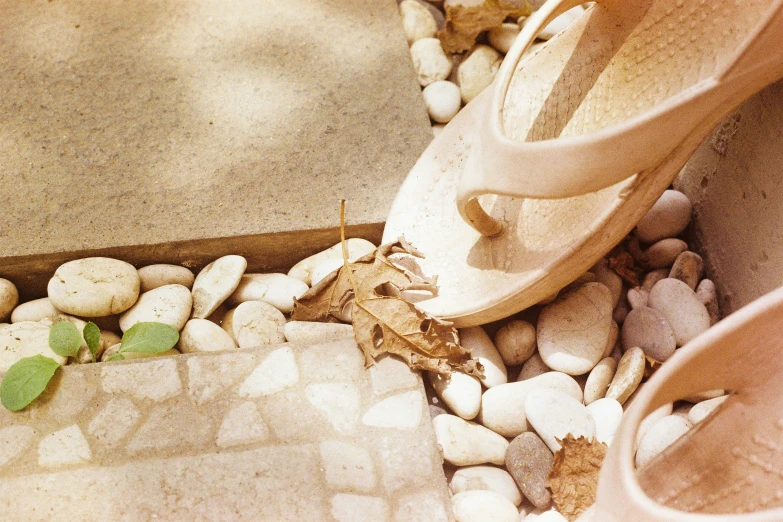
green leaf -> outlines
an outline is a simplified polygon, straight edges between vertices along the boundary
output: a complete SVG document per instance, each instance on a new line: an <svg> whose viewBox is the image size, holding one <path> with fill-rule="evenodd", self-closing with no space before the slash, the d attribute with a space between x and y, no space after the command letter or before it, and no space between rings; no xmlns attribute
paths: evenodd
<svg viewBox="0 0 783 522"><path fill-rule="evenodd" d="M115 353L107 358L105 362L120 361L125 360L125 358L122 354L118 353Z"/></svg>
<svg viewBox="0 0 783 522"><path fill-rule="evenodd" d="M51 327L49 334L49 346L55 353L64 357L75 357L82 344L82 337L75 325L67 321L63 321L55 324Z"/></svg>
<svg viewBox="0 0 783 522"><path fill-rule="evenodd" d="M154 322L141 322L136 324L124 333L119 351L120 352L158 353L167 351L172 348L179 340L179 332L173 327L164 323Z"/></svg>
<svg viewBox="0 0 783 522"><path fill-rule="evenodd" d="M27 406L44 391L57 369L60 365L52 359L41 355L24 358L11 365L0 384L0 401L9 411L17 411Z"/></svg>
<svg viewBox="0 0 783 522"><path fill-rule="evenodd" d="M97 361L96 360L96 355L98 350L100 346L100 329L96 324L92 322L88 322L84 329L83 333L84 339L88 346L92 355L93 362Z"/></svg>

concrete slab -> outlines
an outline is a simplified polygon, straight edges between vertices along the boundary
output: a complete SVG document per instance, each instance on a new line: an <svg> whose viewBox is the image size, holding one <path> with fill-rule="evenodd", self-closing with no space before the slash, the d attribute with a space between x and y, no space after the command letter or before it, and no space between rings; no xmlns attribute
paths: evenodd
<svg viewBox="0 0 783 522"><path fill-rule="evenodd" d="M378 236L395 191L432 136L411 63L395 0L329 0L264 0L177 2L171 0L115 1L100 4L77 0L34 2L0 1L0 204L0 263L11 267L46 253L83 252L55 259L48 266L95 251L122 257L121 247L136 245L202 251L205 244L212 257L224 248L209 243L216 238L265 252L256 264L270 266L283 249L257 238L282 233L282 244L312 252L290 237L300 231L334 231L338 223L338 199L349 199L348 219L360 235ZM338 237L332 232L322 245L334 244ZM198 247L182 243L200 240Z"/></svg>
<svg viewBox="0 0 783 522"><path fill-rule="evenodd" d="M448 490L420 376L399 359L387 358L365 371L363 357L352 338L314 345L291 344L221 353L201 353L123 362L64 366L43 396L22 412L12 413L0 407L0 503L4 520L231 520L280 521L288 520L436 522L453 520Z"/></svg>

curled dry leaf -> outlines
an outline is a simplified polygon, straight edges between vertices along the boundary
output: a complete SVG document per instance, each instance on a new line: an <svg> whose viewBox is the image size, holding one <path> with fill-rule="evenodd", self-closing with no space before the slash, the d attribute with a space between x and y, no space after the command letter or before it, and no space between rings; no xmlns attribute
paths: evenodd
<svg viewBox="0 0 783 522"><path fill-rule="evenodd" d="M643 268L637 265L635 259L627 249L623 245L619 245L612 250L608 255L608 266L613 270L626 282L633 286L639 286L640 277L644 270Z"/></svg>
<svg viewBox="0 0 783 522"><path fill-rule="evenodd" d="M423 275L407 256L422 257L411 245L401 239L393 243L382 245L374 252L342 267L331 274L296 301L292 316L292 320L303 321L336 322L344 320L349 310L357 342L363 351L367 365L372 364L375 358L384 353L393 353L403 358L411 368L448 373L454 368L478 377L482 371L481 365L471 357L470 351L459 345L457 331L451 324L426 315L404 298L405 292L415 291L435 294L437 290L436 281Z"/></svg>
<svg viewBox="0 0 783 522"><path fill-rule="evenodd" d="M546 486L552 491L552 499L558 511L569 520L573 521L595 502L600 468L608 449L607 445L581 436L575 439L573 435L569 434L562 440L558 440L562 446L554 455L553 467L548 476Z"/></svg>

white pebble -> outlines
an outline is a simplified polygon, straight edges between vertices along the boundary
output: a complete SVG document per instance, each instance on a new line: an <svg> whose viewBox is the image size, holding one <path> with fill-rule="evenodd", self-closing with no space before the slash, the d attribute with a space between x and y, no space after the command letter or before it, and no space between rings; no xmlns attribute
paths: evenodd
<svg viewBox="0 0 783 522"><path fill-rule="evenodd" d="M284 334L287 342L313 343L321 343L333 340L345 338L349 338L354 336L353 326L349 324L313 322L305 321L288 321L284 327Z"/></svg>
<svg viewBox="0 0 783 522"><path fill-rule="evenodd" d="M311 277L313 268L326 259L339 259L342 263L342 243L338 243L327 249L312 255L298 262L289 270L288 275L302 281L309 286L315 286ZM374 251L376 247L370 242L361 238L350 238L345 241L349 261L354 261Z"/></svg>
<svg viewBox="0 0 783 522"><path fill-rule="evenodd" d="M700 422L710 414L728 398L728 395L722 396L700 402L691 407L688 413L688 420L694 425Z"/></svg>
<svg viewBox="0 0 783 522"><path fill-rule="evenodd" d="M639 386L644 375L644 371L646 364L645 354L641 348L634 347L623 354L618 364L617 369L605 397L615 399L622 405Z"/></svg>
<svg viewBox="0 0 783 522"><path fill-rule="evenodd" d="M195 278L192 289L193 303L193 317L206 319L232 294L237 287L247 266L247 262L244 257L235 255L228 255L217 259L203 268Z"/></svg>
<svg viewBox="0 0 783 522"><path fill-rule="evenodd" d="M284 313L290 313L294 306L294 300L300 298L309 288L303 281L281 273L269 273L267 274L246 274L242 275L240 282L235 291L228 297L227 302L230 306L235 306L243 302L254 300L266 302Z"/></svg>
<svg viewBox="0 0 783 522"><path fill-rule="evenodd" d="M637 431L635 442L635 448L637 448L641 440L646 434L650 427L658 420L669 415L672 415L673 411L673 403L667 403L658 408L646 416L641 422Z"/></svg>
<svg viewBox="0 0 783 522"><path fill-rule="evenodd" d="M713 325L720 320L720 316L717 291L716 287L713 281L709 279L703 279L696 288L696 293L698 298L705 306L710 317L710 324Z"/></svg>
<svg viewBox="0 0 783 522"><path fill-rule="evenodd" d="M345 261L341 258L327 258L324 259L314 266L311 272L311 281L313 286L315 286L333 272L343 267Z"/></svg>
<svg viewBox="0 0 783 522"><path fill-rule="evenodd" d="M515 506L519 506L522 502L522 495L513 478L506 470L490 466L473 466L458 469L452 477L449 486L452 494L457 494L465 491L482 490L489 490L502 495L512 502Z"/></svg>
<svg viewBox="0 0 783 522"><path fill-rule="evenodd" d="M54 307L48 298L41 298L20 304L14 309L11 315L11 322L16 323L24 321L39 321L48 318L54 318L62 313Z"/></svg>
<svg viewBox="0 0 783 522"><path fill-rule="evenodd" d="M438 28L437 23L431 12L424 6L420 4L415 0L404 0L399 4L400 12L403 20L403 28L409 45L422 38L434 37Z"/></svg>
<svg viewBox="0 0 783 522"><path fill-rule="evenodd" d="M430 117L434 121L440 123L447 123L459 112L461 105L461 96L459 87L450 81L440 80L427 85L422 92L423 98Z"/></svg>
<svg viewBox="0 0 783 522"><path fill-rule="evenodd" d="M183 328L189 317L192 309L193 299L190 290L183 285L172 284L162 286L141 294L137 302L129 309L120 316L120 327L123 333L139 322L158 322L170 325L178 330Z"/></svg>
<svg viewBox="0 0 783 522"><path fill-rule="evenodd" d="M636 453L635 462L637 468L641 468L651 461L673 443L688 431L692 427L691 423L679 416L675 415L669 415L658 420L651 426L640 442Z"/></svg>
<svg viewBox="0 0 783 522"><path fill-rule="evenodd" d="M636 230L637 237L642 241L648 243L653 243L662 239L677 236L684 231L690 221L692 208L691 202L685 194L674 190L666 190L638 224Z"/></svg>
<svg viewBox="0 0 783 522"><path fill-rule="evenodd" d="M446 80L449 76L452 66L452 62L446 55L441 45L440 40L436 38L423 38L414 42L411 46L410 50L413 63L418 79L420 85L424 87L436 81L442 80Z"/></svg>
<svg viewBox="0 0 783 522"><path fill-rule="evenodd" d="M642 348L646 355L657 361L662 362L674 354L676 347L676 341L674 332L665 316L659 310L644 306L632 310L624 321L622 331L622 341L623 349L627 351L634 347Z"/></svg>
<svg viewBox="0 0 783 522"><path fill-rule="evenodd" d="M119 260L100 257L95 257L75 260L65 263L58 268L48 284L48 297L54 307L66 313L84 317L100 317L123 312L132 306L138 298L140 289L140 280L137 270L130 264Z"/></svg>
<svg viewBox="0 0 783 522"><path fill-rule="evenodd" d="M219 326L211 321L204 319L190 319L185 325L181 332L178 346L181 353L188 353L214 351L227 351L236 349L237 345L229 334Z"/></svg>
<svg viewBox="0 0 783 522"><path fill-rule="evenodd" d="M525 414L525 399L532 390L543 388L557 390L567 394L581 403L583 399L582 389L573 377L563 373L551 371L524 381L499 385L486 391L481 398L481 408L479 422L495 432L506 437L514 437L530 429Z"/></svg>
<svg viewBox="0 0 783 522"><path fill-rule="evenodd" d="M505 497L492 491L473 490L456 494L452 498L452 507L456 522L519 522L519 514L515 505Z"/></svg>
<svg viewBox="0 0 783 522"><path fill-rule="evenodd" d="M600 361L591 371L586 382L584 392L584 403L588 405L604 397L613 378L617 367L617 361L611 357L606 357Z"/></svg>
<svg viewBox="0 0 783 522"><path fill-rule="evenodd" d="M501 53L506 54L512 46L520 32L520 28L518 24L514 23L505 23L490 29L488 33L488 41L495 49Z"/></svg>
<svg viewBox="0 0 783 522"><path fill-rule="evenodd" d="M482 393L481 384L477 378L455 370L448 376L428 371L428 376L435 392L454 413L463 419L470 420L477 416L481 407Z"/></svg>
<svg viewBox="0 0 783 522"><path fill-rule="evenodd" d="M457 77L462 99L465 104L469 103L473 99L477 96L488 86L492 83L499 68L502 58L498 52L490 46L482 45L477 45L460 64L457 73Z"/></svg>
<svg viewBox="0 0 783 522"><path fill-rule="evenodd" d="M651 246L643 253L647 260L647 264L652 268L656 268L670 267L679 255L687 250L687 243L677 238L669 238L658 241Z"/></svg>
<svg viewBox="0 0 783 522"><path fill-rule="evenodd" d="M522 364L530 358L536 352L536 328L529 322L522 320L513 320L508 323L499 329L495 336L495 345L504 363L508 366L514 366Z"/></svg>
<svg viewBox="0 0 783 522"><path fill-rule="evenodd" d="M25 321L5 326L0 329L0 372L6 372L9 367L22 358L40 355L51 358L60 364L66 364L67 358L54 353L49 346L49 334L51 323L47 324L36 322Z"/></svg>
<svg viewBox="0 0 783 522"><path fill-rule="evenodd" d="M600 283L588 283L560 297L554 302L544 307L539 317L537 329L537 339L539 352L544 362L552 369L573 375L579 375L589 372L601 359L610 334L612 315L611 293L607 287Z"/></svg>
<svg viewBox="0 0 783 522"><path fill-rule="evenodd" d="M285 338L283 329L286 321L284 315L274 307L261 301L248 301L229 311L224 318L222 327L236 342L240 348L246 348L272 345L285 342Z"/></svg>
<svg viewBox="0 0 783 522"><path fill-rule="evenodd" d="M516 381L520 382L543 374L552 371L552 369L546 365L538 352L535 352L524 364Z"/></svg>
<svg viewBox="0 0 783 522"><path fill-rule="evenodd" d="M563 439L566 435L571 434L575 437L583 436L589 439L595 437L595 423L590 413L583 404L571 396L561 391L545 388L538 388L529 392L525 400L525 413L529 422L541 438L554 453L562 447L556 439Z"/></svg>
<svg viewBox="0 0 783 522"><path fill-rule="evenodd" d="M155 264L140 268L138 272L140 279L140 288L142 293L165 285L174 284L178 284L191 289L196 276L187 268L179 265L163 264Z"/></svg>
<svg viewBox="0 0 783 522"><path fill-rule="evenodd" d="M473 358L477 359L484 367L484 377L479 379L488 388L508 382L507 371L502 359L494 344L490 338L480 326L476 327L464 328L459 330L460 344L465 348L471 350Z"/></svg>
<svg viewBox="0 0 783 522"><path fill-rule="evenodd" d="M6 279L0 278L0 321L7 319L9 317L19 301L19 294L15 285L10 281Z"/></svg>
<svg viewBox="0 0 783 522"><path fill-rule="evenodd" d="M647 306L649 296L649 292L640 287L635 287L628 290L627 295L627 299L630 306L632 310L638 308Z"/></svg>
<svg viewBox="0 0 783 522"><path fill-rule="evenodd" d="M612 308L614 309L618 304L623 294L623 283L622 279L613 269L609 268L607 261L602 258L591 270L595 275L595 281L604 284L610 291L612 298Z"/></svg>
<svg viewBox="0 0 783 522"><path fill-rule="evenodd" d="M458 466L464 466L488 463L503 465L505 461L505 453L509 443L505 438L484 427L449 414L440 414L432 420L437 442L441 448L445 461Z"/></svg>
<svg viewBox="0 0 783 522"><path fill-rule="evenodd" d="M588 410L591 414L595 423L596 436L596 440L603 443L610 444L612 439L622 420L623 412L622 406L618 401L608 398L603 398L597 400L586 406Z"/></svg>
<svg viewBox="0 0 783 522"><path fill-rule="evenodd" d="M660 312L672 328L677 346L682 346L709 328L710 324L710 316L705 306L698 298L696 294L688 285L677 279L666 278L661 280L652 288L648 302L648 306Z"/></svg>

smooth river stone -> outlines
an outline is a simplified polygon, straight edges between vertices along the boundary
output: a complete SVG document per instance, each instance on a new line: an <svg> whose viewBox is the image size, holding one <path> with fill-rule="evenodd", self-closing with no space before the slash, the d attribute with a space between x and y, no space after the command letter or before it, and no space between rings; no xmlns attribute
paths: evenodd
<svg viewBox="0 0 783 522"><path fill-rule="evenodd" d="M677 415L669 415L656 421L649 429L641 440L638 447L635 459L636 467L641 468L651 461L673 443L683 435L689 431L692 426L690 422L682 417Z"/></svg>
<svg viewBox="0 0 783 522"><path fill-rule="evenodd" d="M342 262L342 243L338 243L325 250L312 255L296 263L289 271L287 275L303 281L307 285L312 286L312 271L317 265L326 260L331 259L338 259ZM345 241L348 254L348 261L354 261L374 251L376 247L370 242L361 238L350 238Z"/></svg>
<svg viewBox="0 0 783 522"><path fill-rule="evenodd" d="M720 318L717 290L713 281L709 279L703 279L697 287L696 292L698 298L705 306L709 314L711 326L718 322Z"/></svg>
<svg viewBox="0 0 783 522"><path fill-rule="evenodd" d="M39 321L48 318L53 318L63 313L56 309L48 298L41 298L20 304L15 308L11 315L11 322L16 323L26 321Z"/></svg>
<svg viewBox="0 0 783 522"><path fill-rule="evenodd" d="M35 322L25 321L4 326L0 330L0 372L6 372L9 367L22 358L40 355L51 358L61 365L67 363L67 358L56 354L50 349L48 340L49 336L50 326Z"/></svg>
<svg viewBox="0 0 783 522"><path fill-rule="evenodd" d="M668 276L670 278L678 279L682 281L695 291L698 283L702 276L704 269L704 262L701 256L691 251L685 251L676 258Z"/></svg>
<svg viewBox="0 0 783 522"><path fill-rule="evenodd" d="M482 387L480 382L477 378L455 370L448 376L428 371L428 377L436 393L455 414L463 419L470 420L477 416L481 407L482 399Z"/></svg>
<svg viewBox="0 0 783 522"><path fill-rule="evenodd" d="M282 312L267 303L259 301L248 301L229 311L224 318L222 327L236 342L240 348L249 348L276 344L285 342L284 327L286 320Z"/></svg>
<svg viewBox="0 0 783 522"><path fill-rule="evenodd" d="M662 362L668 359L674 352L677 347L674 333L665 316L655 309L644 306L632 310L628 315L622 326L622 344L625 351L635 347L641 348L647 356L657 361Z"/></svg>
<svg viewBox="0 0 783 522"><path fill-rule="evenodd" d="M584 398L583 402L588 405L595 401L605 397L606 393L613 378L617 367L617 361L612 357L606 357L600 361L593 369L588 376L584 390Z"/></svg>
<svg viewBox="0 0 783 522"><path fill-rule="evenodd" d="M523 320L513 320L508 323L499 329L495 336L495 345L504 363L509 366L514 366L522 364L530 358L536 352L536 330L535 326L528 322Z"/></svg>
<svg viewBox="0 0 783 522"><path fill-rule="evenodd" d="M191 270L183 266L168 264L155 264L143 267L138 270L141 282L141 292L146 292L159 287L172 284L178 284L184 286L189 289L193 287L195 276Z"/></svg>
<svg viewBox="0 0 783 522"><path fill-rule="evenodd" d="M75 260L65 263L58 268L48 284L48 297L54 307L63 312L83 317L100 317L123 312L132 306L138 298L140 289L140 280L137 270L130 263L110 258L94 257Z"/></svg>
<svg viewBox="0 0 783 522"><path fill-rule="evenodd" d="M459 493L452 497L452 508L457 522L519 522L519 511L512 502L502 495L493 491L473 490Z"/></svg>
<svg viewBox="0 0 783 522"><path fill-rule="evenodd" d="M432 420L437 442L440 446L445 460L450 463L457 466L465 466L489 463L503 465L508 442L505 438L482 426L462 419L454 415L444 414L436 417Z"/></svg>
<svg viewBox="0 0 783 522"><path fill-rule="evenodd" d="M349 324L315 322L305 321L288 321L284 327L284 334L287 342L315 343L322 343L328 341L354 336L353 326Z"/></svg>
<svg viewBox="0 0 783 522"><path fill-rule="evenodd" d="M588 283L566 294L543 308L539 317L537 329L537 339L539 352L545 364L554 370L573 375L580 375L588 372L599 362L606 346L610 333L612 318L612 296L608 288L600 283Z"/></svg>
<svg viewBox="0 0 783 522"><path fill-rule="evenodd" d="M520 382L544 374L553 370L546 365L538 352L536 352L524 363L516 381Z"/></svg>
<svg viewBox="0 0 783 522"><path fill-rule="evenodd" d="M452 494L457 494L465 491L480 490L489 490L502 495L512 502L515 506L519 506L522 502L522 496L519 489L512 476L506 471L497 467L487 466L472 466L458 469L452 477L449 486Z"/></svg>
<svg viewBox="0 0 783 522"><path fill-rule="evenodd" d="M526 398L531 391L540 388L544 388L562 391L581 403L583 398L582 390L574 378L561 372L549 372L524 381L500 385L486 391L481 398L481 411L479 417L479 422L488 428L506 437L514 437L530 429L525 414L525 406Z"/></svg>
<svg viewBox="0 0 783 522"><path fill-rule="evenodd" d="M686 242L676 238L666 238L655 243L647 249L644 253L648 266L652 268L656 268L670 267L681 253L687 250L688 247Z"/></svg>
<svg viewBox="0 0 783 522"><path fill-rule="evenodd" d="M610 444L612 439L622 420L623 414L623 409L621 404L614 399L608 398L602 398L586 406L592 416L595 423L596 440L603 443Z"/></svg>
<svg viewBox="0 0 783 522"><path fill-rule="evenodd" d="M300 280L282 273L269 273L267 274L244 274L237 288L226 301L231 307L243 302L254 300L267 302L284 313L290 313L294 306L294 300L299 298L310 288Z"/></svg>
<svg viewBox="0 0 783 522"><path fill-rule="evenodd" d="M661 280L652 288L648 302L648 306L660 312L672 328L677 346L682 346L709 328L710 324L710 316L705 306L699 299L694 290L680 280L669 278Z"/></svg>
<svg viewBox="0 0 783 522"><path fill-rule="evenodd" d="M179 331L184 327L191 313L193 302L190 290L185 286L178 284L171 284L162 286L141 294L137 302L128 310L121 315L119 321L122 332L126 331L139 322L158 322L170 325Z"/></svg>
<svg viewBox="0 0 783 522"><path fill-rule="evenodd" d="M484 377L479 380L488 388L508 382L507 371L500 354L492 341L481 326L465 328L459 330L460 344L464 347L471 350L472 357L480 362L484 367Z"/></svg>
<svg viewBox="0 0 783 522"><path fill-rule="evenodd" d="M692 208L691 202L685 194L674 190L666 190L651 208L639 222L636 228L636 234L640 241L651 243L667 238L675 237L685 230L690 220Z"/></svg>
<svg viewBox="0 0 783 522"><path fill-rule="evenodd" d="M551 503L551 494L546 485L547 478L553 466L553 454L539 436L532 432L525 432L514 438L511 442L506 452L505 465L523 494L536 508L545 508Z"/></svg>
<svg viewBox="0 0 783 522"><path fill-rule="evenodd" d="M15 285L10 281L6 279L0 278L0 321L8 319L11 315L12 312L17 305L19 300L19 294Z"/></svg>
<svg viewBox="0 0 783 522"><path fill-rule="evenodd" d="M614 376L605 397L614 399L623 404L639 386L644 375L644 371L646 362L645 354L641 348L635 347L624 353L619 362Z"/></svg>
<svg viewBox="0 0 783 522"><path fill-rule="evenodd" d="M204 352L211 351L227 351L236 349L237 345L231 336L219 326L211 321L204 319L190 319L185 325L181 332L178 347L182 353Z"/></svg>
<svg viewBox="0 0 783 522"><path fill-rule="evenodd" d="M647 415L641 422L637 431L635 439L635 448L637 448L641 440L653 424L658 420L673 413L673 403L667 403Z"/></svg>
<svg viewBox="0 0 783 522"><path fill-rule="evenodd" d="M242 276L247 266L247 261L243 256L229 255L217 259L203 268L195 278L192 289L193 299L193 308L192 317L206 319L213 312L232 294L239 284Z"/></svg>
<svg viewBox="0 0 783 522"><path fill-rule="evenodd" d="M589 439L595 436L595 423L591 414L583 404L570 395L561 391L545 388L537 388L529 392L525 400L525 412L528 421L552 452L558 451L561 447L560 443L555 439L563 439L566 435L571 434L576 438L583 436Z"/></svg>
<svg viewBox="0 0 783 522"><path fill-rule="evenodd" d="M703 401L692 406L688 412L687 417L690 423L695 425L700 422L709 415L728 398L728 395L717 397Z"/></svg>

